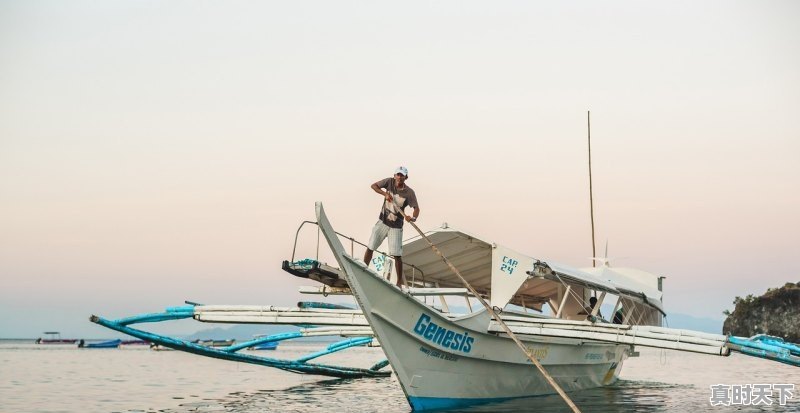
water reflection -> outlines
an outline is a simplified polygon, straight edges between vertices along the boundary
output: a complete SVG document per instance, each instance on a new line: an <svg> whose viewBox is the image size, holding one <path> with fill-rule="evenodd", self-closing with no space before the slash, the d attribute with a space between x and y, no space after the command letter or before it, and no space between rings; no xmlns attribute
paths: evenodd
<svg viewBox="0 0 800 413"><path fill-rule="evenodd" d="M243 413L248 412L326 412L330 411L359 412L408 412L410 409L396 382L390 378L376 378L372 379L335 379L306 383L279 390L261 390L250 393L230 393L227 398L220 400L205 400L201 402L183 403L178 409L162 410L167 413L173 413L193 411L202 412L222 411Z"/></svg>
<svg viewBox="0 0 800 413"><path fill-rule="evenodd" d="M284 412L378 412L382 413L409 412L410 408L400 390L398 383L391 378L356 379L345 379L327 380L303 384L280 390L262 390L250 393L231 393L226 399L187 403L182 404L178 409L158 411L167 413L200 412L220 412L250 413L279 411ZM616 385L570 393L573 400L583 413L633 413L730 411L747 412L775 411L776 406L740 406L724 408L709 406L707 390L691 385L679 385L645 381L632 381L620 380ZM507 413L550 413L570 411L558 395L525 398L455 410L437 411L443 413L474 413L478 412ZM782 406L779 411L793 411L794 406Z"/></svg>
<svg viewBox="0 0 800 413"><path fill-rule="evenodd" d="M637 412L646 413L676 411L671 404L672 395L691 390L691 386L682 386L650 382L620 381L616 385L569 393L570 397L583 413L598 412L608 413ZM569 410L564 401L557 395L544 396L510 400L506 402L480 406L459 410L463 412L531 412L543 413L554 412L563 412Z"/></svg>
<svg viewBox="0 0 800 413"><path fill-rule="evenodd" d="M179 352L155 352L144 349L97 351L73 348L48 350L30 343L0 341L0 411L48 413L63 412L135 412L139 413L232 412L251 413L274 412L359 412L408 413L410 408L395 377L347 380L320 380L320 376L303 376L272 369L199 357ZM718 357L670 352L667 358L657 352L641 349L642 357L627 360L622 379L614 386L569 393L583 412L692 412L800 412L800 397L797 390L787 406L710 406L710 386L719 383L737 384L756 383L791 383L800 389L800 369L745 356ZM556 395L508 401L461 410L465 412L563 412L569 409ZM331 362L368 367L384 356L380 348L354 348L350 354L341 354ZM303 344L285 346L278 354L285 358L292 358L316 348Z"/></svg>
<svg viewBox="0 0 800 413"><path fill-rule="evenodd" d="M206 412L219 411L249 413L270 411L293 412L326 412L330 411L359 412L409 412L410 408L396 381L391 378L327 380L303 384L280 390L262 390L251 393L231 393L226 399L220 400L185 403L175 410L164 410L164 412L182 412L191 411ZM612 386L570 393L573 400L584 413L633 412L649 413L660 412L686 412L688 398L693 398L696 404L698 394L702 392L690 385L678 385L639 381L622 381ZM543 413L568 411L565 403L556 395L517 399L456 410L440 411L445 413L466 412L531 412Z"/></svg>

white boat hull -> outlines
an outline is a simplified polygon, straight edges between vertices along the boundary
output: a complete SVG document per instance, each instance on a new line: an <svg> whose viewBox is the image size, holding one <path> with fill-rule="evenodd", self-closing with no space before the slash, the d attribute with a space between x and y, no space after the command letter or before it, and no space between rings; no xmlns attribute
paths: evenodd
<svg viewBox="0 0 800 413"><path fill-rule="evenodd" d="M555 394L554 390L513 341L500 335L488 334L479 325L488 326L489 319L485 312L461 319L450 320L401 291L375 274L362 263L344 255L342 260L349 282L392 366L413 410L423 410L460 407L515 398ZM629 346L625 345L587 342L574 339L522 336L523 341L564 390L569 391L596 387L612 383L617 377Z"/></svg>
<svg viewBox="0 0 800 413"><path fill-rule="evenodd" d="M326 217L320 203L316 205L318 222L336 257L353 292L395 372L411 407L415 410L454 408L518 398L554 394L554 390L511 339L488 331L490 320L486 312L480 312L461 318L449 319L388 282L361 262L354 259L346 253ZM520 337L549 373L565 391L593 388L614 382L627 355L628 345L594 342L581 339L525 335Z"/></svg>

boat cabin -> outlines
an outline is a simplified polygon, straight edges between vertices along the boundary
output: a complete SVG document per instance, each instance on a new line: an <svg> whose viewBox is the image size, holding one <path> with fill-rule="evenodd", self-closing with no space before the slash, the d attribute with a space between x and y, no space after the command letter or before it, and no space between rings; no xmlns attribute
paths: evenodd
<svg viewBox="0 0 800 413"><path fill-rule="evenodd" d="M590 317L602 319L620 324L661 326L664 315L660 288L663 278L640 270L611 267L605 261L601 267L578 269L528 256L496 243L491 242L444 224L426 235L460 272L465 279L497 309L545 315L567 320L585 320ZM459 279L421 237L415 237L404 243L403 252L404 274L411 287L463 288ZM614 306L610 314L601 314L603 302ZM394 266L385 265L388 271ZM440 297L444 303L447 297Z"/></svg>

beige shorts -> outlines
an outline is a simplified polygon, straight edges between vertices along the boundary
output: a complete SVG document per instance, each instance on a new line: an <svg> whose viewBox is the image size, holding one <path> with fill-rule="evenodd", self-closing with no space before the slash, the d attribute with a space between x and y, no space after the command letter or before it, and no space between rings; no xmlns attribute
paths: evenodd
<svg viewBox="0 0 800 413"><path fill-rule="evenodd" d="M391 256L398 257L402 256L402 228L391 228L381 221L378 221L373 228L368 244L368 248L372 250L376 250L388 236L388 254Z"/></svg>

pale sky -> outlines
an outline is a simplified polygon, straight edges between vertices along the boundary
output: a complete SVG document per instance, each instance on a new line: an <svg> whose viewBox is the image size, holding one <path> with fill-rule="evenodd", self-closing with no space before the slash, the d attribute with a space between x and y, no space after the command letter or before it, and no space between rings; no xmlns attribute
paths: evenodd
<svg viewBox="0 0 800 413"><path fill-rule="evenodd" d="M290 257L296 228L303 219L314 220L314 201L323 201L336 230L366 241L382 201L368 186L405 164L421 205L420 227L432 228L445 222L530 255L579 267L591 265L585 112L591 109L595 215L598 252L608 240L612 263L665 275L666 311L718 319L734 298L800 280L800 47L800 2L792 1L349 2L177 1L0 1L0 337L36 337L46 330L59 330L66 336L107 336L109 332L86 321L91 313L117 318L183 303L292 305L301 298L296 287L309 284L279 270L281 261Z"/></svg>

